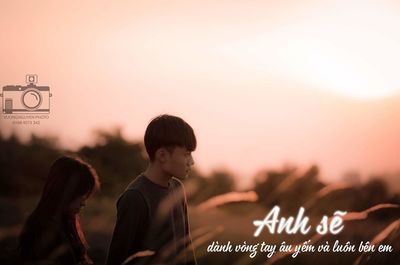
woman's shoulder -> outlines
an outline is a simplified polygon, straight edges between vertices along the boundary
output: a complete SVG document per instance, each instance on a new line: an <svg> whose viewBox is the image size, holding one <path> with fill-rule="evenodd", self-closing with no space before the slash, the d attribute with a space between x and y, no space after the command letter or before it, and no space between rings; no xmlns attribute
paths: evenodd
<svg viewBox="0 0 400 265"><path fill-rule="evenodd" d="M63 252L61 248L67 248L63 235L62 224L50 219L40 220L33 218L27 221L27 225L24 231L21 236L20 245L21 256L25 259L42 259L54 254L55 251L59 252L59 251Z"/></svg>

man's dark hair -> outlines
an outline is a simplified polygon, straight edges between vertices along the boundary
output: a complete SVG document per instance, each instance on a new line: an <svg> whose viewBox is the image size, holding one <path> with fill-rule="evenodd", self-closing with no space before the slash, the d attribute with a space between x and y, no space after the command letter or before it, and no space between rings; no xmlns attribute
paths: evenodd
<svg viewBox="0 0 400 265"><path fill-rule="evenodd" d="M182 119L178 117L170 115L165 114L156 117L151 121L147 127L144 138L144 141L147 153L148 153L150 161L154 161L156 151L160 148L172 148L177 146L181 147L185 147L189 151L195 151L197 143L195 135L193 130L191 126Z"/></svg>

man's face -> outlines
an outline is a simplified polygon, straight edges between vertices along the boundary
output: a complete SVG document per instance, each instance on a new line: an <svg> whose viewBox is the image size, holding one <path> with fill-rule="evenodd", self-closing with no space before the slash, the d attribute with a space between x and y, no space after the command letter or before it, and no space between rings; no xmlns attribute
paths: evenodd
<svg viewBox="0 0 400 265"><path fill-rule="evenodd" d="M193 166L194 162L191 151L189 151L184 147L178 147L173 148L169 151L166 152L165 159L163 165L163 170L170 175L175 177L179 179L184 179L190 172L191 166Z"/></svg>

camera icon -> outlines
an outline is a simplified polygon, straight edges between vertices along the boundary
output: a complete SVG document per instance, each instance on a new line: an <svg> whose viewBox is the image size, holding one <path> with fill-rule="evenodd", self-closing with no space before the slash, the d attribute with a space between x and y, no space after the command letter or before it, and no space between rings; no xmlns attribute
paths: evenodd
<svg viewBox="0 0 400 265"><path fill-rule="evenodd" d="M37 86L36 84L38 80L37 75L26 75L26 86L12 85L8 85L3 87L2 93L0 96L4 99L2 100L3 106L3 114L22 114L29 113L42 114L46 114L50 113L50 98L52 95L48 86Z"/></svg>

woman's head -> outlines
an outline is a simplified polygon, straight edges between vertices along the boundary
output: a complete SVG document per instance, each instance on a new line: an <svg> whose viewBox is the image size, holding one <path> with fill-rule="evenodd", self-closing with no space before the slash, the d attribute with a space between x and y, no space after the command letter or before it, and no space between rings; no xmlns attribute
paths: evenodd
<svg viewBox="0 0 400 265"><path fill-rule="evenodd" d="M81 206L91 194L99 188L99 180L96 172L89 164L76 157L64 156L57 159L51 166L42 195L41 199L38 206L38 210L45 212L56 217L66 215L77 214Z"/></svg>
<svg viewBox="0 0 400 265"><path fill-rule="evenodd" d="M41 198L36 208L28 219L20 236L20 244L22 256L29 256L29 252L35 243L37 233L46 233L43 229L51 220L56 221L61 229L56 232L66 235L69 239L68 241L74 251L78 259L90 264L90 259L87 253L87 246L85 238L80 226L79 216L78 214L81 207L89 196L99 188L99 179L94 169L87 163L76 157L62 156L55 161L51 166L46 181ZM43 245L52 244L51 240L47 240L49 237L44 234L40 237Z"/></svg>

